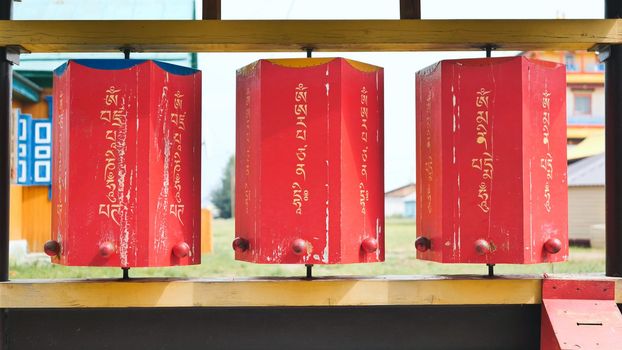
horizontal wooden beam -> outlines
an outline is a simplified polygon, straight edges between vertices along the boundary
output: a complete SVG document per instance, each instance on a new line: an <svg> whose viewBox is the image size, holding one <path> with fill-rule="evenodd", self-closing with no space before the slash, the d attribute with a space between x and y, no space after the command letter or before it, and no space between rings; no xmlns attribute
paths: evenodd
<svg viewBox="0 0 622 350"><path fill-rule="evenodd" d="M139 51L166 52L240 52L299 51L305 48L312 48L316 51L417 51L476 50L488 44L492 44L501 50L571 50L588 49L597 44L622 43L622 20L591 19L587 20L209 20L201 21L183 20L171 21L0 21L0 46L19 45L32 52L88 52L117 51L122 47L131 47Z"/></svg>
<svg viewBox="0 0 622 350"><path fill-rule="evenodd" d="M517 276L496 278L424 276L406 276L400 277L348 278L321 278L310 281L298 279L193 280L172 280L136 279L129 281L108 280L38 281L25 280L0 283L0 308L77 308L101 307L105 308L128 307L198 307L315 306L433 305L537 304L541 302L541 279L536 276ZM617 278L617 302L622 302L621 283Z"/></svg>

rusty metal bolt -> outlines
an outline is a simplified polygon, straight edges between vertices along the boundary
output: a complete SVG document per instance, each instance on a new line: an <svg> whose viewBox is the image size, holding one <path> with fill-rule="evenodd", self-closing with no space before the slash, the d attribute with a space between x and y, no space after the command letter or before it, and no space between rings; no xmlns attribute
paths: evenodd
<svg viewBox="0 0 622 350"><path fill-rule="evenodd" d="M484 239L479 239L475 241L475 249L477 254L480 255L485 255L490 253L491 251L491 247L489 243L489 242Z"/></svg>
<svg viewBox="0 0 622 350"><path fill-rule="evenodd" d="M378 247L378 241L374 238L367 238L362 241L361 246L361 247L365 252L369 253L373 253L377 251Z"/></svg>
<svg viewBox="0 0 622 350"><path fill-rule="evenodd" d="M114 254L115 250L114 245L110 242L105 242L99 245L99 254L104 258L108 258Z"/></svg>
<svg viewBox="0 0 622 350"><path fill-rule="evenodd" d="M555 254L559 252L562 248L562 241L557 238L549 238L546 242L545 240L544 247L545 251L551 254Z"/></svg>
<svg viewBox="0 0 622 350"><path fill-rule="evenodd" d="M48 240L44 245L44 250L45 254L51 257L58 256L60 253L61 248L59 243L57 241L53 240Z"/></svg>
<svg viewBox="0 0 622 350"><path fill-rule="evenodd" d="M178 258L183 258L189 255L190 251L190 246L185 242L180 242L173 247L173 254Z"/></svg>
<svg viewBox="0 0 622 350"><path fill-rule="evenodd" d="M425 252L431 248L431 240L425 237L420 237L416 239L415 244L417 251L421 252Z"/></svg>
<svg viewBox="0 0 622 350"><path fill-rule="evenodd" d="M233 241L232 243L232 247L234 251L239 252L244 252L248 250L249 248L249 241L245 239L240 237L236 237Z"/></svg>

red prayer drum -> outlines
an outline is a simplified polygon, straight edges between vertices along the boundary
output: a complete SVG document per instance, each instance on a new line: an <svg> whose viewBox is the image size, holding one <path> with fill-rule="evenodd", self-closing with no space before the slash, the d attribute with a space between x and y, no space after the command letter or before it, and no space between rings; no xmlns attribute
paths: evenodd
<svg viewBox="0 0 622 350"><path fill-rule="evenodd" d="M418 72L416 77L417 107L416 119L417 131L417 230L419 237L430 244L419 243L417 255L420 259L451 263L516 263L520 264L565 261L568 254L568 224L566 136L566 92L565 69L562 64L532 60L521 57L445 60Z"/></svg>
<svg viewBox="0 0 622 350"><path fill-rule="evenodd" d="M53 163L53 197L52 242L46 245L53 262L65 265L137 267L199 264L200 258L201 72L196 70L155 61L137 60L72 60L54 71Z"/></svg>
<svg viewBox="0 0 622 350"><path fill-rule="evenodd" d="M236 259L259 263L281 263L322 264L375 262L384 260L383 126L383 68L341 58L308 58L260 60L239 70L237 76L236 196L236 239L233 244Z"/></svg>

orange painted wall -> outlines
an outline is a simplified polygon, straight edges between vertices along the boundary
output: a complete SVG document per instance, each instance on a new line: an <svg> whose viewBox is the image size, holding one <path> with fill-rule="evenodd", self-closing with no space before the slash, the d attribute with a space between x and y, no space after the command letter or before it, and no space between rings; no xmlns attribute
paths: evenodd
<svg viewBox="0 0 622 350"><path fill-rule="evenodd" d="M209 209L201 208L201 253L207 253L211 252L213 248L212 231L212 214Z"/></svg>
<svg viewBox="0 0 622 350"><path fill-rule="evenodd" d="M25 186L11 185L10 208L10 240L27 239L29 252L42 252L44 243L51 238L51 202L48 198L48 188L43 186ZM48 107L44 100L34 104L13 100L13 107L21 109L22 113L30 114L35 118L47 118L48 114ZM52 93L51 89L45 89L41 94L42 97Z"/></svg>
<svg viewBox="0 0 622 350"><path fill-rule="evenodd" d="M42 252L44 243L51 238L51 202L48 198L48 187L38 186L24 186L22 196L22 237L28 241L28 248L30 252Z"/></svg>
<svg viewBox="0 0 622 350"><path fill-rule="evenodd" d="M18 240L22 239L22 192L23 186L11 185L10 190L10 217L9 240Z"/></svg>

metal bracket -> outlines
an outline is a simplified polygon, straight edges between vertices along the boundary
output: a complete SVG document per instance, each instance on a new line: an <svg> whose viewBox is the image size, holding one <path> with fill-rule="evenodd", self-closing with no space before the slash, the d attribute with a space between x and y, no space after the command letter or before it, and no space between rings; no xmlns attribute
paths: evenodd
<svg viewBox="0 0 622 350"><path fill-rule="evenodd" d="M137 52L137 51L134 47L125 45L125 46L120 47L119 50L124 53L124 57L125 59L129 59L132 52Z"/></svg>
<svg viewBox="0 0 622 350"><path fill-rule="evenodd" d="M607 44L596 44L591 47L587 50L592 52L596 52L598 58L600 63L602 63L606 61L610 56L611 50L611 45Z"/></svg>
<svg viewBox="0 0 622 350"><path fill-rule="evenodd" d="M480 49L485 51L486 52L486 56L487 58L491 57L491 52L497 49L499 47L495 44L489 43L479 47Z"/></svg>
<svg viewBox="0 0 622 350"><path fill-rule="evenodd" d="M302 50L306 52L306 56L307 58L311 58L312 57L312 53L314 50L314 48L310 46L304 46L306 47L302 47Z"/></svg>
<svg viewBox="0 0 622 350"><path fill-rule="evenodd" d="M10 45L0 49L0 60L11 63L13 65L19 65L20 59L19 60L20 54L27 53L31 53L23 47L19 45Z"/></svg>

